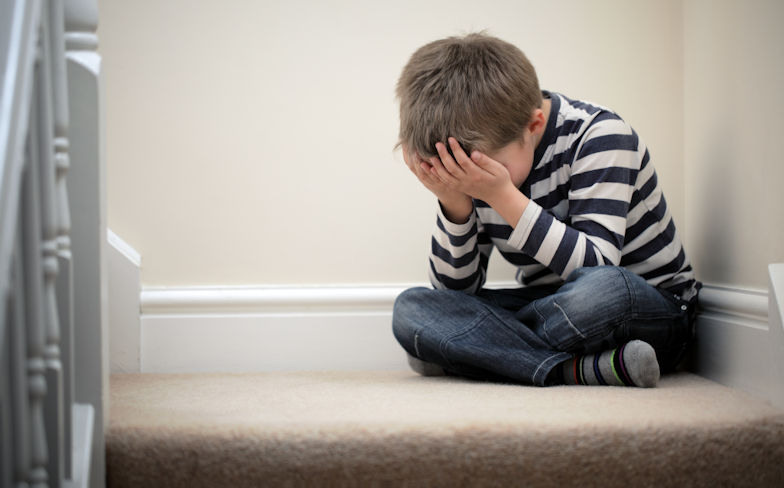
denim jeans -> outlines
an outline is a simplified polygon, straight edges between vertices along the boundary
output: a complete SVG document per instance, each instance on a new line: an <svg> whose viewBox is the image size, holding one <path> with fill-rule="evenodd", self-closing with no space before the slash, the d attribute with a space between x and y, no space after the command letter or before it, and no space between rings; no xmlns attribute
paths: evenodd
<svg viewBox="0 0 784 488"><path fill-rule="evenodd" d="M603 266L576 269L560 287L534 287L500 290L482 289L476 296L457 291L414 288L401 292L395 303L393 315L393 331L397 340L409 354L423 361L439 365L448 373L477 379L515 382L543 386L550 372L555 366L577 354L595 353L635 339L647 342L655 349L662 373L673 371L684 356L693 336L693 313L696 299L688 302L673 294L650 285L641 277L620 267Z"/></svg>

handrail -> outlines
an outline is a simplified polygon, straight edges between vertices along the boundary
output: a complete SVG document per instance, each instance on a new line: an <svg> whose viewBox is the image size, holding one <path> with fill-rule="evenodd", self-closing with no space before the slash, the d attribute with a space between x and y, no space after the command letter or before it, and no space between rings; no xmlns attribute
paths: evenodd
<svg viewBox="0 0 784 488"><path fill-rule="evenodd" d="M0 79L0 296L6 296L10 282L11 257L14 245L13 239L18 211L25 141L27 133L30 103L32 92L33 64L35 57L35 46L37 38L36 26L40 23L40 2L25 2L15 1L0 7L12 10L9 12L0 12L0 18L4 18L10 28L0 30L0 47L3 53L2 77ZM0 317L5 316L5 301L0 306Z"/></svg>
<svg viewBox="0 0 784 488"><path fill-rule="evenodd" d="M82 285L83 275L101 267L101 259L88 249L88 257L73 258L97 231L82 232L72 253L70 207L83 201L84 195L69 196L65 177L71 170L71 149L82 150L74 165L77 170L95 173L100 157L95 133L69 140L69 105L96 109L98 101L96 86L89 94L73 97L67 81L71 76L66 54L66 10L95 6L90 0L0 0L0 141L0 365L0 486L65 487L103 486L103 479L90 477L94 430L102 434L100 403L76 403L87 382L74 364L74 350L84 353L82 344L95 333L85 327L97 326L100 338L101 320L76 325L74 310L84 305L101 309L100 287ZM79 188L86 196L103 195L97 179L88 177L91 186ZM100 363L100 347L87 352Z"/></svg>

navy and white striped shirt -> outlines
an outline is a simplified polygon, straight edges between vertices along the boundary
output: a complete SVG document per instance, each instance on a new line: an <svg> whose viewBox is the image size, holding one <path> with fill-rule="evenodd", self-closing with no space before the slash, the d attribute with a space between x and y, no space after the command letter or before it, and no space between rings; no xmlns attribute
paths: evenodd
<svg viewBox="0 0 784 488"><path fill-rule="evenodd" d="M519 189L531 200L514 229L493 209L483 201L474 200L474 212L465 224L452 223L439 211L430 254L430 278L434 288L445 288L475 293L484 285L490 253L495 246L506 260L517 266L517 281L525 286L561 284L574 269L587 266L610 265L622 266L641 276L650 284L679 294L694 284L694 273L685 253L660 187L647 149L634 130L615 113L601 106L570 99L560 94L544 92L551 100L551 111L545 132L535 152L531 174Z"/></svg>

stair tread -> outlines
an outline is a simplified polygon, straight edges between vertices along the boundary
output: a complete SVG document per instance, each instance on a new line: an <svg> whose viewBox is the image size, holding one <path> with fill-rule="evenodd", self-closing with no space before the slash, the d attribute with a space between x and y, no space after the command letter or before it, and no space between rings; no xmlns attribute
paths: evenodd
<svg viewBox="0 0 784 488"><path fill-rule="evenodd" d="M510 476L533 486L575 481L583 475L563 474L573 464L590 468L583 480L593 486L597 480L644 470L650 483L669 479L673 471L689 478L694 486L726 480L743 470L756 485L784 479L784 412L756 398L689 373L665 376L655 389L571 386L543 388L476 382L450 377L421 377L409 372L343 372L277 372L236 374L132 374L111 376L110 424L107 435L108 471L113 486L211 486L207 481L232 479L231 486L297 481L315 486L384 481L419 486L442 486L480 479L488 483ZM156 485L139 472L167 481L165 485ZM463 467L456 472L442 469L445 463ZM183 474L198 472L201 485ZM150 468L149 453L154 451L157 468Z"/></svg>

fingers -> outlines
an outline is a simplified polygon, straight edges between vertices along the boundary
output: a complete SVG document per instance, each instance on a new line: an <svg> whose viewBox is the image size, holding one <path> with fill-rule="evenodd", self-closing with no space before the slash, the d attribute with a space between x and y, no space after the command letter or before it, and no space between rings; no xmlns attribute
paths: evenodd
<svg viewBox="0 0 784 488"><path fill-rule="evenodd" d="M493 165L494 161L485 155L477 151L473 151L471 157L469 157L457 140L453 137L449 137L448 142L454 158L445 150L445 154L450 158L445 163L445 167L451 171L456 177L459 174L473 175L474 177L478 177L477 170L481 170L488 171ZM453 166L448 165L450 162L454 162ZM459 168L457 171L451 168Z"/></svg>
<svg viewBox="0 0 784 488"><path fill-rule="evenodd" d="M508 172L505 166L487 155L478 151L473 151L470 159L480 168L486 172L496 176L498 176Z"/></svg>
<svg viewBox="0 0 784 488"><path fill-rule="evenodd" d="M448 142L452 151L456 159L458 165L460 165L463 170L467 170L466 166L470 165L471 161L458 142L454 137L448 138Z"/></svg>
<svg viewBox="0 0 784 488"><path fill-rule="evenodd" d="M445 166L440 158L435 156L431 158L430 157L429 161L431 168L431 174L440 182L447 185L454 185L457 180L453 175Z"/></svg>
<svg viewBox="0 0 784 488"><path fill-rule="evenodd" d="M436 150L440 158L444 168L452 175L458 177L462 176L465 172L465 170L459 162L455 160L449 152L446 145L439 141L436 145ZM454 138L449 138L450 146L452 146L451 142ZM457 157L457 153L453 154ZM461 153L462 149L460 149Z"/></svg>
<svg viewBox="0 0 784 488"><path fill-rule="evenodd" d="M427 163L417 152L413 151L409 152L404 146L403 151L403 157L405 163L412 173L414 173L419 179L424 174L428 174L430 169Z"/></svg>
<svg viewBox="0 0 784 488"><path fill-rule="evenodd" d="M404 147L403 154L404 162L412 173L420 179L430 173L429 165L415 152L408 152Z"/></svg>
<svg viewBox="0 0 784 488"><path fill-rule="evenodd" d="M421 182L427 185L434 185L443 184L444 182L440 177L434 163L441 164L437 157L431 158L429 162L423 159L416 152L412 156L412 162L410 169Z"/></svg>
<svg viewBox="0 0 784 488"><path fill-rule="evenodd" d="M477 151L473 151L470 158L475 164L481 168L491 172L491 168L493 168L495 161L490 158L484 154Z"/></svg>
<svg viewBox="0 0 784 488"><path fill-rule="evenodd" d="M444 142L436 142L435 147L438 155L425 159L415 152L403 151L405 161L411 171L424 183L446 185L453 188L458 187L468 177L473 180L484 177L481 175L490 171L493 161L477 151L472 152L472 157L468 156L454 137L448 137L449 150Z"/></svg>

